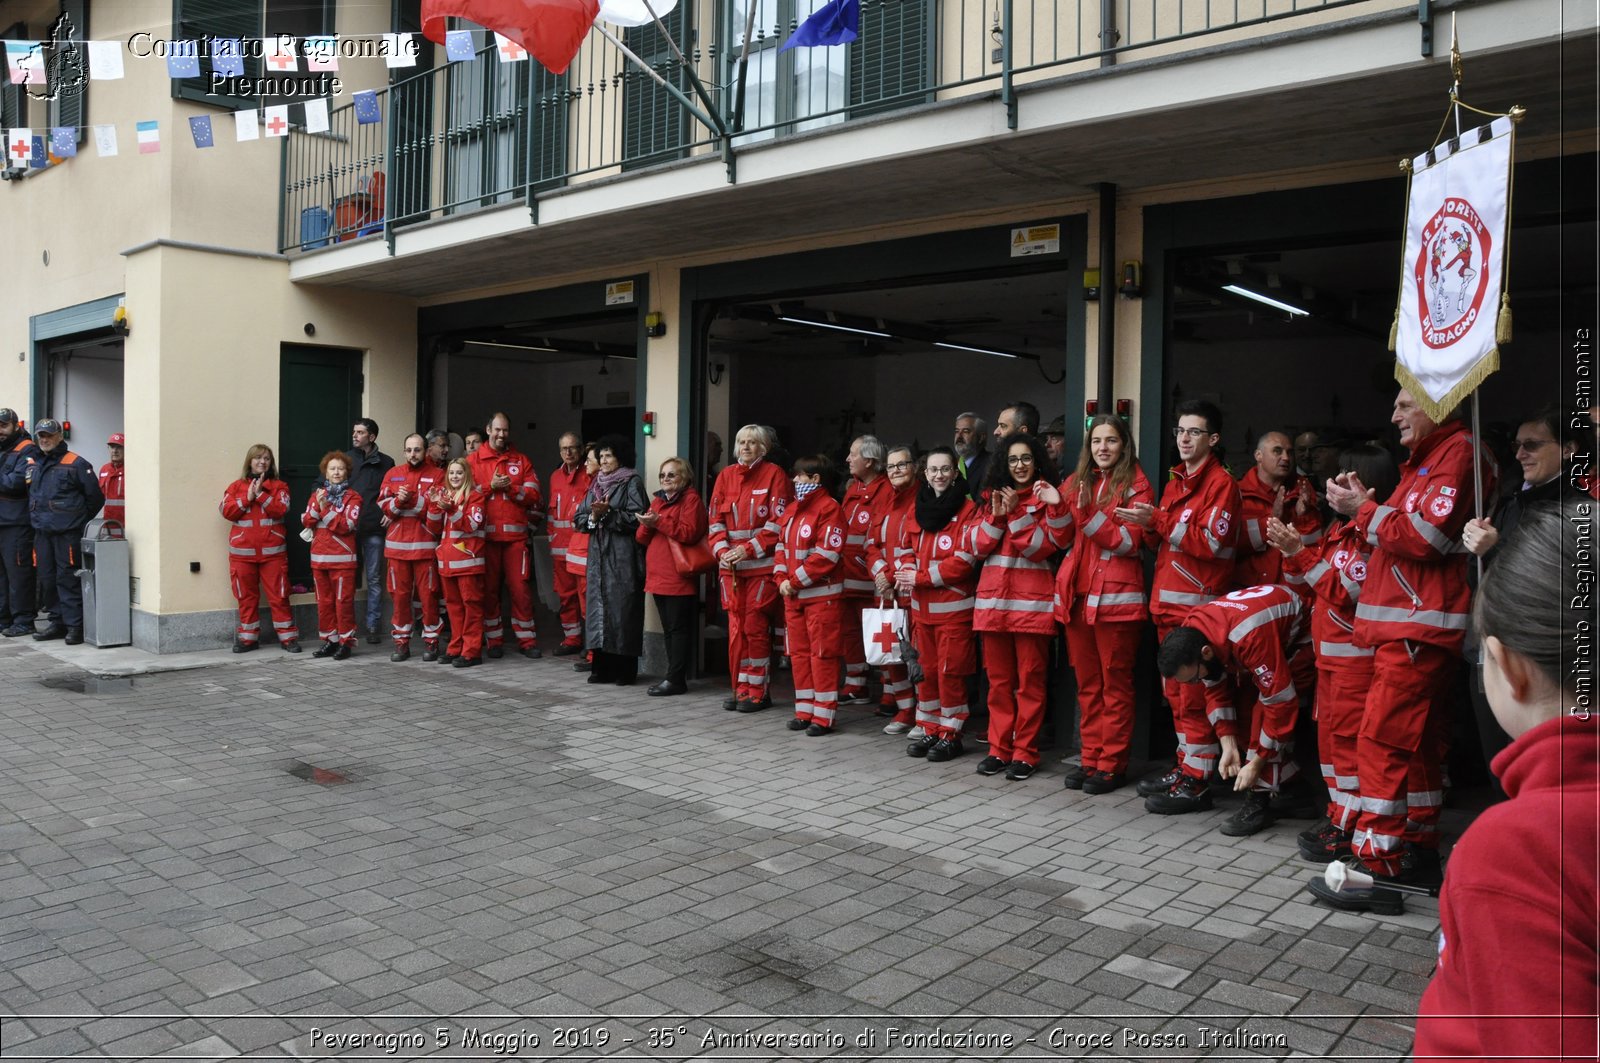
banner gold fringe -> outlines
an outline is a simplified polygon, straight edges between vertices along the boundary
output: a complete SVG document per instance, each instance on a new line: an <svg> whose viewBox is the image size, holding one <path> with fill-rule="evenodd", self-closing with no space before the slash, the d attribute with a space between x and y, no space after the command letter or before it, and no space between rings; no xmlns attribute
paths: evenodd
<svg viewBox="0 0 1600 1063"><path fill-rule="evenodd" d="M1434 401L1407 368L1397 360L1395 367L1395 376L1400 385L1411 395L1435 423L1442 423L1448 415L1485 381L1487 377L1499 369L1499 350L1497 346L1479 360L1460 382L1438 402Z"/></svg>
<svg viewBox="0 0 1600 1063"><path fill-rule="evenodd" d="M1397 348L1397 336L1400 313L1400 309L1397 305L1392 321L1388 339L1388 351L1395 352Z"/></svg>
<svg viewBox="0 0 1600 1063"><path fill-rule="evenodd" d="M1505 344L1512 341L1512 312L1509 300L1509 291L1504 291L1502 295L1495 336L1497 344Z"/></svg>

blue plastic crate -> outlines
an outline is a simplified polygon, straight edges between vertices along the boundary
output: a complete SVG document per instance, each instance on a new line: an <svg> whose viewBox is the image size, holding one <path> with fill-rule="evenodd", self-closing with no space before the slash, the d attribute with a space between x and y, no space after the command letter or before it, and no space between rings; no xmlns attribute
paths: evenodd
<svg viewBox="0 0 1600 1063"><path fill-rule="evenodd" d="M300 228L301 250L307 250L328 246L332 225L332 215L325 207L315 206L301 210Z"/></svg>

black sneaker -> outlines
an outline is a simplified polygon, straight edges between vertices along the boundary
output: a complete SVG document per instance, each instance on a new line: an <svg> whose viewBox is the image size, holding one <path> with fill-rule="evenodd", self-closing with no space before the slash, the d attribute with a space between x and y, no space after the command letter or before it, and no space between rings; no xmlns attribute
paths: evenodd
<svg viewBox="0 0 1600 1063"><path fill-rule="evenodd" d="M1279 819L1315 819L1322 815L1327 805L1314 800L1309 782L1303 774L1298 774L1282 785L1279 791L1272 795L1270 805L1272 814Z"/></svg>
<svg viewBox="0 0 1600 1063"><path fill-rule="evenodd" d="M410 653L408 645L397 648L391 655L390 660L397 663L405 661L410 658Z"/></svg>
<svg viewBox="0 0 1600 1063"><path fill-rule="evenodd" d="M330 641L326 641L311 655L315 658L327 658L332 657L338 652L339 644Z"/></svg>
<svg viewBox="0 0 1600 1063"><path fill-rule="evenodd" d="M536 646L530 646L519 649L519 651L524 658L536 660L542 658L542 651Z"/></svg>
<svg viewBox="0 0 1600 1063"><path fill-rule="evenodd" d="M232 651L235 655L253 651L258 648L258 643L248 642L244 642L236 639L233 644Z"/></svg>
<svg viewBox="0 0 1600 1063"><path fill-rule="evenodd" d="M497 645L487 648L487 656L491 659L502 659L504 651L502 646Z"/></svg>
<svg viewBox="0 0 1600 1063"><path fill-rule="evenodd" d="M1343 890L1334 890L1327 882L1324 874L1318 874L1307 882L1307 889L1318 901L1338 910L1352 912L1369 912L1380 915L1401 915L1405 910L1402 892L1384 887L1385 877L1374 875L1373 885L1369 887L1346 886ZM1370 870L1358 859L1350 857L1345 862L1351 869L1371 874Z"/></svg>
<svg viewBox="0 0 1600 1063"><path fill-rule="evenodd" d="M794 731L804 730L808 727L811 721L803 718L796 717L789 720L786 724L787 729Z"/></svg>
<svg viewBox="0 0 1600 1063"><path fill-rule="evenodd" d="M14 638L34 634L34 628L32 624L26 623L16 623L6 628L0 634L7 638Z"/></svg>
<svg viewBox="0 0 1600 1063"><path fill-rule="evenodd" d="M381 644L382 638L381 634L374 630L372 630L367 633L366 640L369 645L377 645Z"/></svg>
<svg viewBox="0 0 1600 1063"><path fill-rule="evenodd" d="M293 654L297 654L301 652L301 648L297 640L291 639L280 642L280 648L285 652Z"/></svg>
<svg viewBox="0 0 1600 1063"><path fill-rule="evenodd" d="M766 709L771 707L773 703L770 696L764 696L758 701L746 700L742 701L737 705L736 710L741 713L752 713Z"/></svg>
<svg viewBox="0 0 1600 1063"><path fill-rule="evenodd" d="M1297 835L1297 844L1302 858L1314 863L1323 864L1351 856L1350 836L1325 817L1317 825Z"/></svg>
<svg viewBox="0 0 1600 1063"><path fill-rule="evenodd" d="M1271 807L1271 792L1262 790L1252 790L1246 794L1243 804L1239 810L1226 820L1219 829L1222 834L1232 837L1245 837L1254 835L1272 824L1276 818Z"/></svg>
<svg viewBox="0 0 1600 1063"><path fill-rule="evenodd" d="M809 726L806 731L807 736L815 737L828 735L833 733L833 727L829 725L817 722L813 722Z"/></svg>
<svg viewBox="0 0 1600 1063"><path fill-rule="evenodd" d="M65 625L55 624L51 624L45 631L33 634L33 641L48 641L65 638L67 631Z"/></svg>
<svg viewBox="0 0 1600 1063"><path fill-rule="evenodd" d="M1006 769L1007 763L994 756L990 755L982 759L975 767L975 773L986 776L993 776Z"/></svg>
<svg viewBox="0 0 1600 1063"><path fill-rule="evenodd" d="M1019 760L1011 763L1006 771L1005 776L1008 781L1024 781L1030 778L1036 771L1036 766Z"/></svg>
<svg viewBox="0 0 1600 1063"><path fill-rule="evenodd" d="M473 657L461 656L454 659L452 667L457 668L467 668L477 666L482 663L482 658L478 657Z"/></svg>
<svg viewBox="0 0 1600 1063"><path fill-rule="evenodd" d="M432 663L437 660L439 653L439 649L437 645L433 643L426 643L425 650L422 659L425 663Z"/></svg>
<svg viewBox="0 0 1600 1063"><path fill-rule="evenodd" d="M451 665L456 658L447 652L441 652L438 656L435 663L446 665Z"/></svg>
<svg viewBox="0 0 1600 1063"><path fill-rule="evenodd" d="M1124 786L1126 781L1125 775L1121 773L1111 773L1097 770L1090 773L1083 782L1082 791L1089 795L1100 795L1112 792Z"/></svg>
<svg viewBox="0 0 1600 1063"><path fill-rule="evenodd" d="M916 758L925 758L929 752L940 740L936 734L924 734L923 736L909 741L907 748L907 755Z"/></svg>
<svg viewBox="0 0 1600 1063"><path fill-rule="evenodd" d="M340 661L350 659L353 654L353 644L352 640L346 640L337 645L336 651L333 655L333 660Z"/></svg>
<svg viewBox="0 0 1600 1063"><path fill-rule="evenodd" d="M70 646L81 645L84 641L83 633L81 628L69 628L64 637L64 644Z"/></svg>
<svg viewBox="0 0 1600 1063"><path fill-rule="evenodd" d="M722 703L722 708L726 711L735 711L740 703L740 699L734 698L727 698Z"/></svg>
<svg viewBox="0 0 1600 1063"><path fill-rule="evenodd" d="M574 672L581 673L588 673L592 671L592 666L591 662L585 661L581 661L574 664L573 668Z"/></svg>
<svg viewBox="0 0 1600 1063"><path fill-rule="evenodd" d="M574 655L583 652L583 648L582 644L573 644L563 643L558 646L554 652L556 657L562 657Z"/></svg>
<svg viewBox="0 0 1600 1063"><path fill-rule="evenodd" d="M951 760L964 754L964 747L959 736L954 736L949 738L939 739L932 747L927 750L926 759L930 762L943 762Z"/></svg>
<svg viewBox="0 0 1600 1063"><path fill-rule="evenodd" d="M1213 800L1206 782L1183 773L1177 782L1165 793L1153 795L1146 798L1145 806L1147 811L1163 815L1182 814L1208 810L1213 807Z"/></svg>
<svg viewBox="0 0 1600 1063"><path fill-rule="evenodd" d="M1065 777L1063 785L1065 789L1082 790L1089 773L1079 764L1064 764Z"/></svg>
<svg viewBox="0 0 1600 1063"><path fill-rule="evenodd" d="M1184 777L1180 767L1175 765L1158 774L1152 774L1141 779L1136 786L1136 792L1143 797L1148 797L1165 794Z"/></svg>

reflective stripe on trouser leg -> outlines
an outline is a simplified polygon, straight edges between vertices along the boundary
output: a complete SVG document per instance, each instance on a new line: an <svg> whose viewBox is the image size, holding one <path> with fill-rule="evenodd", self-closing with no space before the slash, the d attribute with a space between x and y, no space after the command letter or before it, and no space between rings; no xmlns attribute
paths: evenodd
<svg viewBox="0 0 1600 1063"><path fill-rule="evenodd" d="M506 544L508 548L504 557L504 564L511 606L511 634L521 648L530 648L536 645L536 626L534 610L534 588L530 553L526 539L522 539Z"/></svg>
<svg viewBox="0 0 1600 1063"><path fill-rule="evenodd" d="M392 607L392 639L398 647L408 646L413 627L413 614L412 601L414 580L411 561L391 560L388 565L387 578Z"/></svg>
<svg viewBox="0 0 1600 1063"><path fill-rule="evenodd" d="M1073 613L1065 630L1068 652L1078 684L1078 701L1080 713L1081 763L1085 771L1101 770L1115 775L1125 773L1129 760L1135 708L1134 672L1130 664L1136 654L1143 621L1089 623L1083 616L1083 599L1074 603Z"/></svg>
<svg viewBox="0 0 1600 1063"><path fill-rule="evenodd" d="M842 600L840 637L845 668L844 693L847 698L863 697L867 695L870 671L865 662L864 648L862 642L862 610L867 603L858 598L847 598Z"/></svg>
<svg viewBox="0 0 1600 1063"><path fill-rule="evenodd" d="M786 599L784 606L786 618L785 650L791 661L792 676L795 688L795 717L808 723L814 719L814 699L815 693L812 676L812 658L809 631L802 618L800 605L794 599Z"/></svg>
<svg viewBox="0 0 1600 1063"><path fill-rule="evenodd" d="M237 602L238 619L236 637L241 644L252 644L257 642L259 635L259 579L256 566L253 562L245 559L230 558L229 563L231 588Z"/></svg>
<svg viewBox="0 0 1600 1063"><path fill-rule="evenodd" d="M940 737L956 737L961 734L968 716L967 681L976 666L975 635L966 621L943 624L914 623L913 633L924 674L924 683L918 685L919 707L918 721L927 731L930 725L922 719L920 701L937 704L937 732Z"/></svg>
<svg viewBox="0 0 1600 1063"><path fill-rule="evenodd" d="M886 666L880 670L883 682L884 701L893 703L897 710L908 717L915 704L908 668L901 664Z"/></svg>
<svg viewBox="0 0 1600 1063"><path fill-rule="evenodd" d="M338 640L338 625L335 572L325 569L315 569L313 573L316 598L318 625L318 637L325 642Z"/></svg>
<svg viewBox="0 0 1600 1063"><path fill-rule="evenodd" d="M736 696L746 700L759 701L767 696L769 659L772 651L772 607L777 596L770 577L741 578L738 582L736 599L729 604L731 672L736 686Z"/></svg>
<svg viewBox="0 0 1600 1063"><path fill-rule="evenodd" d="M487 646L498 647L503 643L502 600L501 589L505 579L505 551L512 543L487 541L484 550L485 567L482 574L480 602L483 618L484 639Z"/></svg>
<svg viewBox="0 0 1600 1063"><path fill-rule="evenodd" d="M1357 744L1367 691L1371 683L1371 657L1362 657L1343 662L1337 667L1319 669L1315 696L1318 740L1322 762L1322 771L1329 795L1327 814L1333 824L1347 833L1353 830L1359 807Z"/></svg>
<svg viewBox="0 0 1600 1063"><path fill-rule="evenodd" d="M338 595L337 599L338 611L337 618L341 642L354 642L357 633L355 611L356 580L353 572L340 571L336 580Z"/></svg>
<svg viewBox="0 0 1600 1063"><path fill-rule="evenodd" d="M830 727L835 719L839 698L842 658L839 652L840 602L836 598L806 603L799 611L799 615L787 614L790 630L803 626L806 630L810 660L810 679L812 688L813 722Z"/></svg>
<svg viewBox="0 0 1600 1063"><path fill-rule="evenodd" d="M268 558L258 563L260 576L274 621L273 625L280 644L291 641L297 641L300 637L289 599L288 560L286 555L280 554Z"/></svg>
<svg viewBox="0 0 1600 1063"><path fill-rule="evenodd" d="M1179 684L1169 680L1169 701L1175 698L1174 711L1178 721L1180 761L1185 774L1205 781L1216 769L1222 746L1208 715L1204 685L1200 683Z"/></svg>
<svg viewBox="0 0 1600 1063"><path fill-rule="evenodd" d="M583 635L582 612L578 583L575 577L566 567L563 559L556 559L553 569L552 579L559 603L559 616L562 629L563 643L569 645L581 644Z"/></svg>

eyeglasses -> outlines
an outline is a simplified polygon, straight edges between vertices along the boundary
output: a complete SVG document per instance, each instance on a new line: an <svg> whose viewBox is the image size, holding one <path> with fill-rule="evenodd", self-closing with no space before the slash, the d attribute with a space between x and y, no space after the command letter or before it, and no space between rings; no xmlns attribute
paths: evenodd
<svg viewBox="0 0 1600 1063"><path fill-rule="evenodd" d="M679 478L677 473L668 472L658 474L658 479L663 482L676 480Z"/></svg>
<svg viewBox="0 0 1600 1063"><path fill-rule="evenodd" d="M1031 455L1020 455L1008 456L1006 460L1008 466L1025 466L1034 464L1035 458Z"/></svg>
<svg viewBox="0 0 1600 1063"><path fill-rule="evenodd" d="M952 476L955 474L955 469L951 466L928 466L925 471L929 477Z"/></svg>
<svg viewBox="0 0 1600 1063"><path fill-rule="evenodd" d="M1554 443L1554 440L1546 439L1524 439L1515 441L1515 451L1520 452L1526 451L1533 454L1546 445Z"/></svg>
<svg viewBox="0 0 1600 1063"><path fill-rule="evenodd" d="M1178 427L1173 429L1173 435L1175 439L1190 438L1197 438L1212 434L1208 429Z"/></svg>
<svg viewBox="0 0 1600 1063"><path fill-rule="evenodd" d="M886 467L888 471L898 471L912 468L914 463L910 461L903 461L888 464Z"/></svg>

